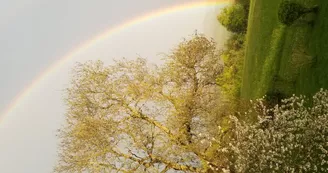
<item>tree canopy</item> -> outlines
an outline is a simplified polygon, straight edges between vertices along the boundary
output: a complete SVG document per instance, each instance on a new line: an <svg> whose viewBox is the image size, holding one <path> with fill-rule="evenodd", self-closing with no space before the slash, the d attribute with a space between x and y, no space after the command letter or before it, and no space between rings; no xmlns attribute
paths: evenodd
<svg viewBox="0 0 328 173"><path fill-rule="evenodd" d="M80 172L84 171L95 172L166 172L170 170L175 170L187 172L197 172L216 171L223 168L224 164L218 161L215 151L219 144L218 139L224 134L218 133L220 127L218 123L220 118L217 113L219 102L219 91L216 82L216 78L222 71L222 65L214 42L201 35L196 34L189 40L185 40L181 43L170 53L166 55L166 63L163 67L147 64L145 59L140 58L130 61L124 59L117 62L113 65L105 66L101 61L81 63L75 68L71 84L67 91L66 103L67 107L66 126L60 130L61 143L60 148L60 159L56 168L56 172Z"/></svg>
<svg viewBox="0 0 328 173"><path fill-rule="evenodd" d="M280 5L279 7L278 16L279 21L284 24L288 26L293 24L296 20L300 18L305 14L315 12L317 12L318 8L319 7L308 8L298 3L287 1L283 1Z"/></svg>
<svg viewBox="0 0 328 173"><path fill-rule="evenodd" d="M247 29L247 23L248 13L247 9L245 9L243 5L239 4L233 4L223 8L219 15L217 17L218 20L228 31L236 33L245 33Z"/></svg>

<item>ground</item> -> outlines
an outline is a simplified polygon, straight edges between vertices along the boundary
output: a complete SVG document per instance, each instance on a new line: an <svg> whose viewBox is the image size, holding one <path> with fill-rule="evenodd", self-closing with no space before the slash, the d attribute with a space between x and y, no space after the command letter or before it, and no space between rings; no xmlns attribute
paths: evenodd
<svg viewBox="0 0 328 173"><path fill-rule="evenodd" d="M313 21L312 25L299 21L292 26L288 27L279 23L277 14L279 5L282 0L251 0L248 28L246 39L246 53L241 92L242 98L251 99L261 97L266 94L272 92L277 92L287 96L293 94L298 94L311 95L321 88L328 88L328 8L328 0L293 0L302 4L307 7L319 6L319 12L316 14L309 14L300 19L306 21Z"/></svg>

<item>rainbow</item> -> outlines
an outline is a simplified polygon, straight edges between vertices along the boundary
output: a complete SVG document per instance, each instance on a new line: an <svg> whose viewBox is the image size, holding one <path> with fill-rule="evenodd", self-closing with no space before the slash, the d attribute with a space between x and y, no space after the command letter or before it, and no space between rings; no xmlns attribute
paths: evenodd
<svg viewBox="0 0 328 173"><path fill-rule="evenodd" d="M42 73L34 80L31 83L27 88L19 93L13 100L1 115L0 120L14 110L23 98L27 97L33 88L35 88L42 80L46 79L49 75L53 73L60 67L65 64L65 63L76 55L82 52L98 42L105 39L114 34L119 32L125 28L130 27L149 20L168 14L184 10L208 6L222 5L227 3L232 0L201 0L201 1L183 4L175 6L157 10L144 15L140 16L116 26L111 28L103 33L100 34L86 41L78 46L63 57L61 58Z"/></svg>

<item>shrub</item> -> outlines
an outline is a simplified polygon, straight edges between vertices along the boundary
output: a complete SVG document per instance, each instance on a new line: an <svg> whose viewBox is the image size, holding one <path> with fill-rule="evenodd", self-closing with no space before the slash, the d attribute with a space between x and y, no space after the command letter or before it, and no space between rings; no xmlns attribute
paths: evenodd
<svg viewBox="0 0 328 173"><path fill-rule="evenodd" d="M230 38L227 41L225 45L225 50L224 48L221 52L221 59L222 59L224 63L223 72L219 74L216 81L220 88L223 93L224 97L228 100L231 101L239 97L239 95L241 84L243 66L244 56L244 47L245 35L243 34L232 34Z"/></svg>
<svg viewBox="0 0 328 173"><path fill-rule="evenodd" d="M260 100L255 104L254 109L263 111L262 113L256 112L260 115L257 122L253 124L245 123L234 117L231 118L232 129L231 134L232 138L229 146L220 150L222 152L229 153L230 159L230 170L237 172L328 172L328 91L321 90L313 96L312 106L308 107L304 105L309 101L303 96L298 97L294 96L288 99L283 100L281 106L275 106L275 108L269 109L265 108L264 103ZM274 111L274 119L268 119L265 115L269 111Z"/></svg>
<svg viewBox="0 0 328 173"><path fill-rule="evenodd" d="M266 103L266 106L270 108L272 108L276 105L281 103L281 100L285 98L285 94L278 90L271 90L266 93L266 97L264 98Z"/></svg>

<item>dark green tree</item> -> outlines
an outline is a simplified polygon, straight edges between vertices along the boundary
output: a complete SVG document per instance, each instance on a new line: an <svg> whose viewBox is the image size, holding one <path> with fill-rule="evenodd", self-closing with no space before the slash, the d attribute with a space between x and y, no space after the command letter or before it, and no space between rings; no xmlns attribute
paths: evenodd
<svg viewBox="0 0 328 173"><path fill-rule="evenodd" d="M304 7L303 5L296 3L288 1L283 1L280 5L278 13L278 18L280 22L288 26L292 25L296 20L300 18L306 14L311 13L316 13L318 10L318 6L317 6L310 8Z"/></svg>
<svg viewBox="0 0 328 173"><path fill-rule="evenodd" d="M236 33L245 33L247 29L247 16L248 18L247 12L243 5L239 4L236 4L232 5L225 7L217 17L218 21L225 27L226 27L228 31Z"/></svg>

